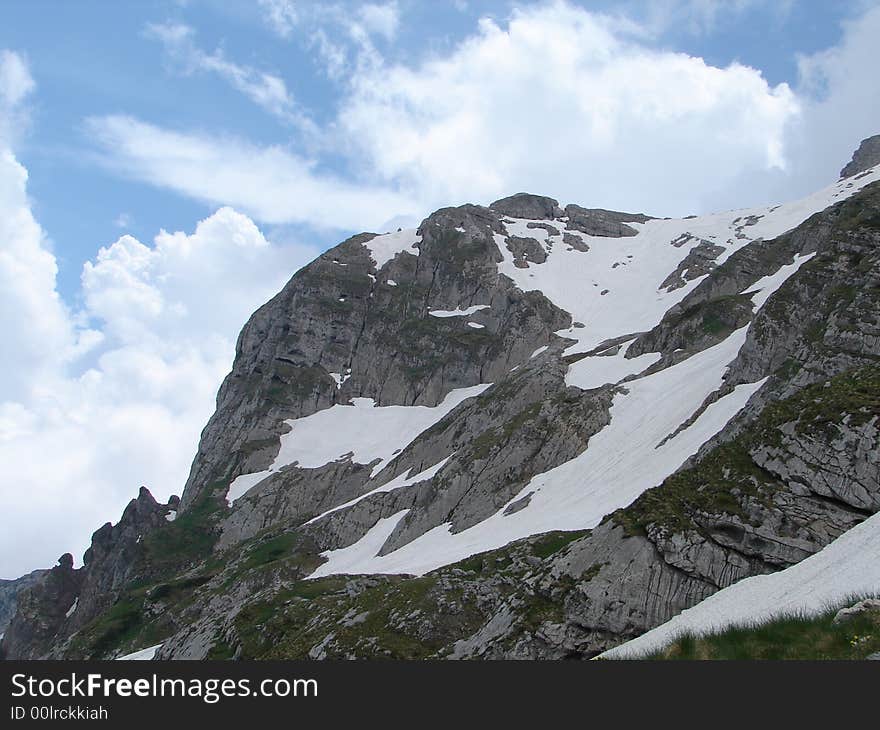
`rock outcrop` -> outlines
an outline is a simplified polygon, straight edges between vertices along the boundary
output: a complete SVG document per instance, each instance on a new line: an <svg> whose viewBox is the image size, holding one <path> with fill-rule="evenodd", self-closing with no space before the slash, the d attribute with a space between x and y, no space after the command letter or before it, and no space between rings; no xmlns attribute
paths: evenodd
<svg viewBox="0 0 880 730"><path fill-rule="evenodd" d="M117 525L107 523L93 534L90 548L85 553L82 567L75 570L73 556L64 554L56 567L43 573L18 595L16 612L7 629L0 648L5 656L12 658L33 659L62 655L68 650L68 639L116 604L124 588L133 581L146 579L168 568L150 554L145 538L175 517L180 500L174 496L166 505L158 504L148 490L142 486L138 497L130 501Z"/></svg>
<svg viewBox="0 0 880 730"><path fill-rule="evenodd" d="M0 580L0 634L4 633L16 610L18 595L23 591L38 581L47 571L43 570L36 570L26 575L14 580Z"/></svg>
<svg viewBox="0 0 880 730"><path fill-rule="evenodd" d="M857 175L864 172L870 168L880 164L880 135L875 135L862 141L860 145L855 152L852 159L841 171L840 176L842 179Z"/></svg>
<svg viewBox="0 0 880 730"><path fill-rule="evenodd" d="M66 553L60 557L56 566L48 571L44 571L34 583L20 592L17 598L16 612L6 629L0 648L0 657L13 659L40 659L49 652L62 627L75 607L82 583L82 573L73 568L74 560L72 554Z"/></svg>

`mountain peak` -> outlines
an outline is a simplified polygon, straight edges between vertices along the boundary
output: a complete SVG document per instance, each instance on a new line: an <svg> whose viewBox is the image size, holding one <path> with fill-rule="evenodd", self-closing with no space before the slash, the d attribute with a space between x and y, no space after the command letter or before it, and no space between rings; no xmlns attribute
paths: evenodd
<svg viewBox="0 0 880 730"><path fill-rule="evenodd" d="M874 135L863 140L856 151L853 154L851 161L841 170L840 177L841 179L853 176L879 164L880 164L880 135Z"/></svg>
<svg viewBox="0 0 880 730"><path fill-rule="evenodd" d="M511 217L535 220L548 220L563 216L562 211L557 200L549 197L522 192L495 201L489 205L492 210Z"/></svg>

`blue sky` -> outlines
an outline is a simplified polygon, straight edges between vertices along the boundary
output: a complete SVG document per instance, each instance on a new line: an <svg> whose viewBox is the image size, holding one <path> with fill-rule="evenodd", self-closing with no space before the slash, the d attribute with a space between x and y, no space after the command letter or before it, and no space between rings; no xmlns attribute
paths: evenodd
<svg viewBox="0 0 880 730"><path fill-rule="evenodd" d="M134 3L112 3L96 0L62 4L48 0L8 1L0 34L0 46L23 54L38 87L31 114L31 125L18 154L30 172L29 189L37 216L53 241L59 261L59 288L65 297L77 297L81 265L124 230L148 241L159 229L186 230L215 206L107 170L98 162L83 121L94 116L124 114L178 129L208 130L242 136L257 144L306 147L296 129L247 99L217 75L185 71L170 60L161 43L147 31L151 24L183 23L191 27L200 46L210 52L220 49L229 60L282 77L294 100L319 124L331 124L345 83L328 78L325 61L316 53L310 33L320 24L335 29L331 21L310 16L309 3L295 3L297 19L286 38L274 30L266 8L254 2L150 0ZM759 2L743 3L583 2L576 5L592 11L621 14L653 26L663 20L646 44L704 58L711 65L722 67L737 61L760 70L770 84L798 84L797 55L814 53L839 43L843 20L857 16L865 4L860 2ZM494 17L502 24L513 8L529 3L491 2L444 3L404 1L394 4L398 24L393 39L376 34L373 41L390 62L409 62L447 52L474 32L479 17ZM325 247L340 238L339 232L293 228L278 235L306 237ZM346 175L346 161L327 155L320 163ZM343 14L356 14L362 3L350 3Z"/></svg>
<svg viewBox="0 0 880 730"><path fill-rule="evenodd" d="M218 386L230 366L237 334L251 312L279 289L296 269L352 232L414 225L434 208L467 202L483 203L524 189L580 204L667 215L683 215L797 198L831 183L861 138L880 132L880 86L877 82L880 1L718 0L419 2L415 0L310 3L299 0L142 0L138 2L5 0L0 25L0 322L6 347L0 390L0 461L6 466L0 534L0 578L52 563L64 549L80 555L92 530L117 516L142 483L161 498L180 491Z"/></svg>

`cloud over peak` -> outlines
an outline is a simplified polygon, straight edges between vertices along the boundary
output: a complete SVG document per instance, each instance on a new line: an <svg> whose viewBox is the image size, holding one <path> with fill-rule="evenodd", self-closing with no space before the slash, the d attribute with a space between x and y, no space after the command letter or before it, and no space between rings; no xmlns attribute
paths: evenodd
<svg viewBox="0 0 880 730"><path fill-rule="evenodd" d="M506 22L483 18L472 33L449 49L391 63L379 54L362 25L389 35L397 29L397 5L366 6L348 23L353 46L339 55L328 36L324 52L342 81L333 117L320 128L312 126L306 136L313 154L307 157L291 146L258 146L201 132L181 132L122 116L93 118L88 125L109 163L124 174L211 203L236 205L265 223L295 222L351 230L369 229L398 215L419 216L445 204L487 201L522 188L589 205L639 209L666 216L704 211L722 195L735 207L750 193L751 184L736 188L739 180L785 168L787 140L803 103L787 84L771 86L756 69L735 63L719 69L700 58L653 47L645 39L645 30L628 19L593 13L560 0L513 10ZM165 26L169 48L184 48L188 57L234 79L225 58L213 59L193 49L189 32ZM349 64L350 53L359 54L362 60ZM333 164L323 165L329 150Z"/></svg>

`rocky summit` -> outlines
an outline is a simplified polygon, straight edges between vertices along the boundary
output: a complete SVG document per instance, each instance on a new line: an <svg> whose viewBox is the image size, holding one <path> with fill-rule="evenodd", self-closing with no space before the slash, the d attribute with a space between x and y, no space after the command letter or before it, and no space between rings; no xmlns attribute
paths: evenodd
<svg viewBox="0 0 880 730"><path fill-rule="evenodd" d="M704 628L880 589L880 160L876 137L863 143L837 183L797 202L675 220L590 208L522 192L492 203L438 209L413 230L355 235L303 267L245 325L180 498L161 504L143 487L117 523L100 527L78 570L69 554L18 584L0 586L3 611L11 616L0 649L7 658L114 658L133 653L160 658L591 658L606 652L623 656L687 615Z"/></svg>

